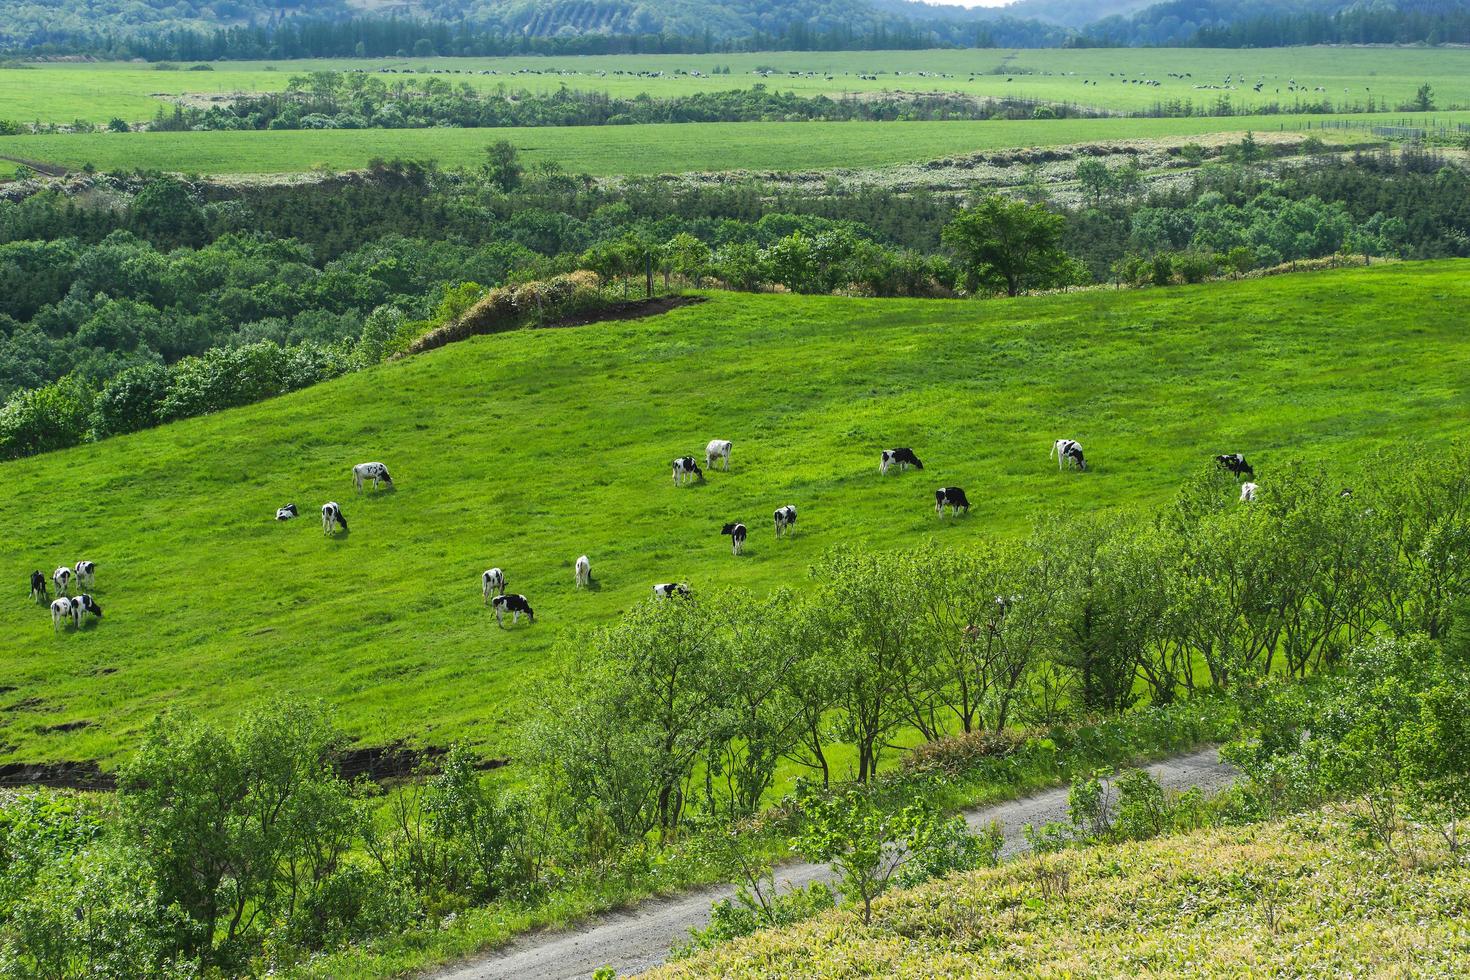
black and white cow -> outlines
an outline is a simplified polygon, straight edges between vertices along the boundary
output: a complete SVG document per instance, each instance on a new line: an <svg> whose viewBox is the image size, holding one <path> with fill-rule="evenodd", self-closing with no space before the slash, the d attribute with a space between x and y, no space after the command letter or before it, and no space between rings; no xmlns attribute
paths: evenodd
<svg viewBox="0 0 1470 980"><path fill-rule="evenodd" d="M52 576L52 581L56 588L57 595L63 597L69 595L70 583L74 573L71 569L65 566L61 566L54 570Z"/></svg>
<svg viewBox="0 0 1470 980"><path fill-rule="evenodd" d="M79 586L83 588L92 588L95 584L95 562L83 560L76 563L74 570Z"/></svg>
<svg viewBox="0 0 1470 980"><path fill-rule="evenodd" d="M535 622L534 612L525 596L517 594L502 594L494 598L492 602L498 624L503 629L503 616L507 613L512 614L514 626L518 621L519 615L526 614L531 624Z"/></svg>
<svg viewBox="0 0 1470 980"><path fill-rule="evenodd" d="M703 482L704 476L694 457L690 456L684 456L674 460L672 466L674 486L682 485L686 480L696 480Z"/></svg>
<svg viewBox="0 0 1470 980"><path fill-rule="evenodd" d="M76 625L73 612L73 600L66 597L59 597L50 604L53 621L53 630L58 632L64 619L73 619L73 625Z"/></svg>
<svg viewBox="0 0 1470 980"><path fill-rule="evenodd" d="M30 580L30 595L33 600L42 604L46 603L50 597L46 579L42 571L36 570L31 573Z"/></svg>
<svg viewBox="0 0 1470 980"><path fill-rule="evenodd" d="M90 594L83 593L72 600L73 606L73 613L77 626L81 627L84 616L89 613L100 619L103 615L102 607L94 601Z"/></svg>
<svg viewBox="0 0 1470 980"><path fill-rule="evenodd" d="M356 492L361 493L367 480L371 480L375 490L379 487L380 482L392 489L394 485L386 465L380 462L368 462L355 465L352 471Z"/></svg>
<svg viewBox="0 0 1470 980"><path fill-rule="evenodd" d="M880 474L885 475L891 466L897 464L901 472L910 466L923 471L923 465L910 448L897 448L880 452Z"/></svg>
<svg viewBox="0 0 1470 980"><path fill-rule="evenodd" d="M942 517L946 506L951 508L952 515L957 516L962 508L967 515L970 506L963 489L955 487L949 487L936 489L936 513Z"/></svg>
<svg viewBox="0 0 1470 980"><path fill-rule="evenodd" d="M1348 499L1352 498L1354 492L1352 488L1348 487L1344 487L1338 495L1340 499Z"/></svg>
<svg viewBox="0 0 1470 980"><path fill-rule="evenodd" d="M289 503L276 511L275 518L278 521L283 521L295 519L298 515L297 505L293 503Z"/></svg>
<svg viewBox="0 0 1470 980"><path fill-rule="evenodd" d="M776 510L773 515L774 519L775 534L778 539L795 525L797 518L797 508L793 505L786 505Z"/></svg>
<svg viewBox="0 0 1470 980"><path fill-rule="evenodd" d="M1086 471L1086 464L1081 445L1077 441L1069 439L1057 439L1049 455L1057 459L1060 471L1069 461L1080 471Z"/></svg>
<svg viewBox="0 0 1470 980"><path fill-rule="evenodd" d="M743 552L743 545L747 536L747 528L743 523L733 522L724 525L721 531L721 535L728 535L731 539L732 553L737 556Z"/></svg>
<svg viewBox="0 0 1470 980"><path fill-rule="evenodd" d="M333 534L339 525L344 532L349 530L347 521L338 504L333 501L322 505L322 517L324 534Z"/></svg>
<svg viewBox="0 0 1470 980"><path fill-rule="evenodd" d="M1252 502L1256 499L1256 495L1258 487L1256 483L1252 482L1242 483L1240 501L1243 502Z"/></svg>
<svg viewBox="0 0 1470 980"><path fill-rule="evenodd" d="M1253 479L1255 475L1253 468L1241 453L1216 455L1215 460L1219 466L1238 477L1245 476Z"/></svg>
<svg viewBox="0 0 1470 980"><path fill-rule="evenodd" d="M503 595L505 590L505 575L499 567L486 570L482 575L482 593L484 604L488 604L493 596Z"/></svg>
<svg viewBox="0 0 1470 980"><path fill-rule="evenodd" d="M578 588L589 586L590 582L590 560L588 556L584 554L577 559L575 565L575 583Z"/></svg>
<svg viewBox="0 0 1470 980"><path fill-rule="evenodd" d="M654 584L653 591L656 598L663 599L675 596L688 599L691 595L690 585L679 583Z"/></svg>
<svg viewBox="0 0 1470 980"><path fill-rule="evenodd" d="M706 446L706 467L711 470L715 469L716 463L722 461L724 470L729 471L732 443L727 440L712 440Z"/></svg>

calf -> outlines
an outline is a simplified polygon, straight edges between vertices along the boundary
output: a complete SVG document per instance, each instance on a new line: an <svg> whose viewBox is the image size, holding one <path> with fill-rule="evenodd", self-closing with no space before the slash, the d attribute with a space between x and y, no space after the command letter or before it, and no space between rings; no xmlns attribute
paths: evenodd
<svg viewBox="0 0 1470 980"><path fill-rule="evenodd" d="M744 542L747 536L747 528L742 522L725 523L721 531L721 535L728 535L731 539L732 553L737 556L742 553Z"/></svg>
<svg viewBox="0 0 1470 980"><path fill-rule="evenodd" d="M1252 502L1256 499L1257 484L1253 482L1242 483L1240 499L1241 502Z"/></svg>
<svg viewBox="0 0 1470 980"><path fill-rule="evenodd" d="M525 596L517 594L503 594L494 598L492 602L498 625L503 629L503 616L508 612L512 614L514 626L518 621L519 616L523 613L527 615L530 622L534 624L534 612Z"/></svg>
<svg viewBox="0 0 1470 980"><path fill-rule="evenodd" d="M503 572L500 568L496 567L487 570L482 575L482 593L484 604L488 604L493 596L503 595L505 590L505 577Z"/></svg>
<svg viewBox="0 0 1470 980"><path fill-rule="evenodd" d="M90 588L94 586L95 580L95 563L84 560L78 562L74 567L74 571L80 586L86 588Z"/></svg>
<svg viewBox="0 0 1470 980"><path fill-rule="evenodd" d="M72 610L76 624L79 628L86 613L90 613L100 619L103 615L102 607L94 601L91 595L83 593L72 600Z"/></svg>
<svg viewBox="0 0 1470 980"><path fill-rule="evenodd" d="M664 599L674 596L688 599L691 595L691 589L687 584L675 583L666 583L653 585L653 591L656 598Z"/></svg>
<svg viewBox="0 0 1470 980"><path fill-rule="evenodd" d="M284 521L294 519L298 516L297 506L293 503L289 503L276 511L275 518L278 521Z"/></svg>
<svg viewBox="0 0 1470 980"><path fill-rule="evenodd" d="M1059 465L1059 471L1064 468L1066 463L1071 462L1080 471L1086 471L1086 465L1081 445L1077 441L1069 439L1057 439L1053 446L1050 455L1055 456Z"/></svg>
<svg viewBox="0 0 1470 980"><path fill-rule="evenodd" d="M956 487L948 487L936 490L936 512L939 516L943 516L945 506L949 506L953 515L957 516L962 508L967 515L970 506L963 490Z"/></svg>
<svg viewBox="0 0 1470 980"><path fill-rule="evenodd" d="M36 570L31 573L30 580L30 595L33 600L44 605L50 598L46 579L42 572Z"/></svg>
<svg viewBox="0 0 1470 980"><path fill-rule="evenodd" d="M717 461L723 461L723 468L725 472L729 470L732 443L727 440L711 440L706 447L706 468L713 470Z"/></svg>
<svg viewBox="0 0 1470 980"><path fill-rule="evenodd" d="M1253 469L1241 453L1216 455L1215 459L1218 465L1238 477L1245 476L1253 479L1255 475Z"/></svg>
<svg viewBox="0 0 1470 980"><path fill-rule="evenodd" d="M53 621L53 630L58 631L63 620L73 618L73 603L71 599L64 597L59 597L51 603L51 610Z"/></svg>
<svg viewBox="0 0 1470 980"><path fill-rule="evenodd" d="M336 502L328 502L322 506L322 517L324 534L333 534L339 524L343 531L349 531L348 524L340 507Z"/></svg>
<svg viewBox="0 0 1470 980"><path fill-rule="evenodd" d="M61 566L54 570L52 577L52 581L56 588L57 595L63 597L69 594L70 582L73 576L73 570L65 566Z"/></svg>
<svg viewBox="0 0 1470 980"><path fill-rule="evenodd" d="M590 559L584 554L577 559L575 565L575 583L577 587L587 587L590 583Z"/></svg>
<svg viewBox="0 0 1470 980"><path fill-rule="evenodd" d="M797 511L794 505L786 505L774 511L774 520L775 534L778 539L797 522Z"/></svg>
<svg viewBox="0 0 1470 980"><path fill-rule="evenodd" d="M702 483L705 477L692 456L685 456L673 460L673 481L675 486L681 485L688 479L696 479Z"/></svg>
<svg viewBox="0 0 1470 980"><path fill-rule="evenodd" d="M910 466L923 471L923 465L910 448L897 448L880 452L880 473L885 476L891 465L897 464L901 472Z"/></svg>
<svg viewBox="0 0 1470 980"><path fill-rule="evenodd" d="M356 492L361 493L365 482L370 479L373 484L374 490L378 488L380 482L387 485L391 490L394 486L393 481L385 464L378 462L368 462L355 465L352 471Z"/></svg>

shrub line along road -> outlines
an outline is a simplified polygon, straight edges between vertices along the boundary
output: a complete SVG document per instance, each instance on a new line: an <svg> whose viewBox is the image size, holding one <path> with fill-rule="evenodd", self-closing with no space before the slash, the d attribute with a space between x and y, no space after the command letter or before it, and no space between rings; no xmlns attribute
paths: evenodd
<svg viewBox="0 0 1470 980"><path fill-rule="evenodd" d="M528 935L487 956L434 974L434 980L492 980L531 977L559 980L589 976L602 965L612 966L621 974L636 973L663 964L673 944L687 938L690 928L706 926L709 920L711 903L735 895L735 886L725 885L644 902L630 909L601 915L574 929L549 931ZM1015 857L1025 849L1021 834L1024 825L1067 820L1068 787L1060 786L1018 799L965 812L969 826L977 830L996 820L1004 833L1002 857ZM1235 770L1218 760L1217 749L1212 747L1143 767L1164 789L1182 792L1194 787L1211 793L1232 782ZM781 867L777 880L782 890L834 879L826 864L794 863Z"/></svg>

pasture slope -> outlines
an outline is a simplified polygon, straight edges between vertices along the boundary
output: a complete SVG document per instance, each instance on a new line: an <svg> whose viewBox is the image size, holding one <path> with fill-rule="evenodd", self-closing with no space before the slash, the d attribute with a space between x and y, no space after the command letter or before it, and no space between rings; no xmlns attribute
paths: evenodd
<svg viewBox="0 0 1470 980"><path fill-rule="evenodd" d="M554 660L558 640L648 599L653 582L685 580L704 593L721 586L798 588L826 548L850 542L888 547L1020 533L1037 514L1103 512L1164 502L1182 477L1216 451L1248 451L1263 483L1282 461L1300 456L1344 468L1389 440L1449 438L1470 422L1469 263L1457 260L1145 291L1101 291L993 302L873 300L722 293L657 318L482 337L249 407L0 467L0 520L12 597L0 607L0 761L117 760L155 713L172 708L221 719L243 704L278 694L324 698L363 743L472 741L485 754L509 753L528 690ZM23 598L27 573L86 558L97 562L102 622L54 636L48 613ZM502 632L480 602L479 572L495 564L536 607L537 623ZM733 468L696 487L673 488L669 461L715 437L734 440ZM392 466L398 490L354 497L349 466L376 458ZM1082 440L1093 471L1059 475L1046 450L1061 435ZM936 520L932 492L940 484L966 487L974 507L968 518ZM878 450L912 445L928 469L880 478ZM317 510L329 498L344 505L352 533L324 539ZM739 518L753 528L744 557L733 559L719 526ZM773 540L771 510L796 503L801 521L790 540ZM584 551L592 557L594 588L574 590L572 563ZM303 518L278 525L276 506L298 502Z"/></svg>

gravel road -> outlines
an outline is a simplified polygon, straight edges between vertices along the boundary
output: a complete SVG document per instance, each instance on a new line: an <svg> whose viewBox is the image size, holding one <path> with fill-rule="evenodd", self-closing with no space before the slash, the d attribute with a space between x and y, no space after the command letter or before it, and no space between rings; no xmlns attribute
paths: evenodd
<svg viewBox="0 0 1470 980"><path fill-rule="evenodd" d="M648 900L630 909L600 915L572 929L529 933L493 953L433 974L435 980L500 980L504 978L544 978L552 980L587 977L600 966L609 965L624 975L655 967L665 960L672 945L687 938L690 928L707 925L713 901L734 895L735 887L726 885L694 891L667 898ZM1002 857L1011 857L1023 850L1022 826L1067 820L1067 788L1057 787L1024 798L966 812L967 821L976 829L997 820L1005 834ZM1218 761L1216 749L1210 748L1189 755L1172 758L1145 768L1166 789L1181 791L1196 787L1208 792L1219 789L1234 779L1233 769ZM781 866L776 877L784 887L801 886L817 880L832 880L826 865L795 863Z"/></svg>

